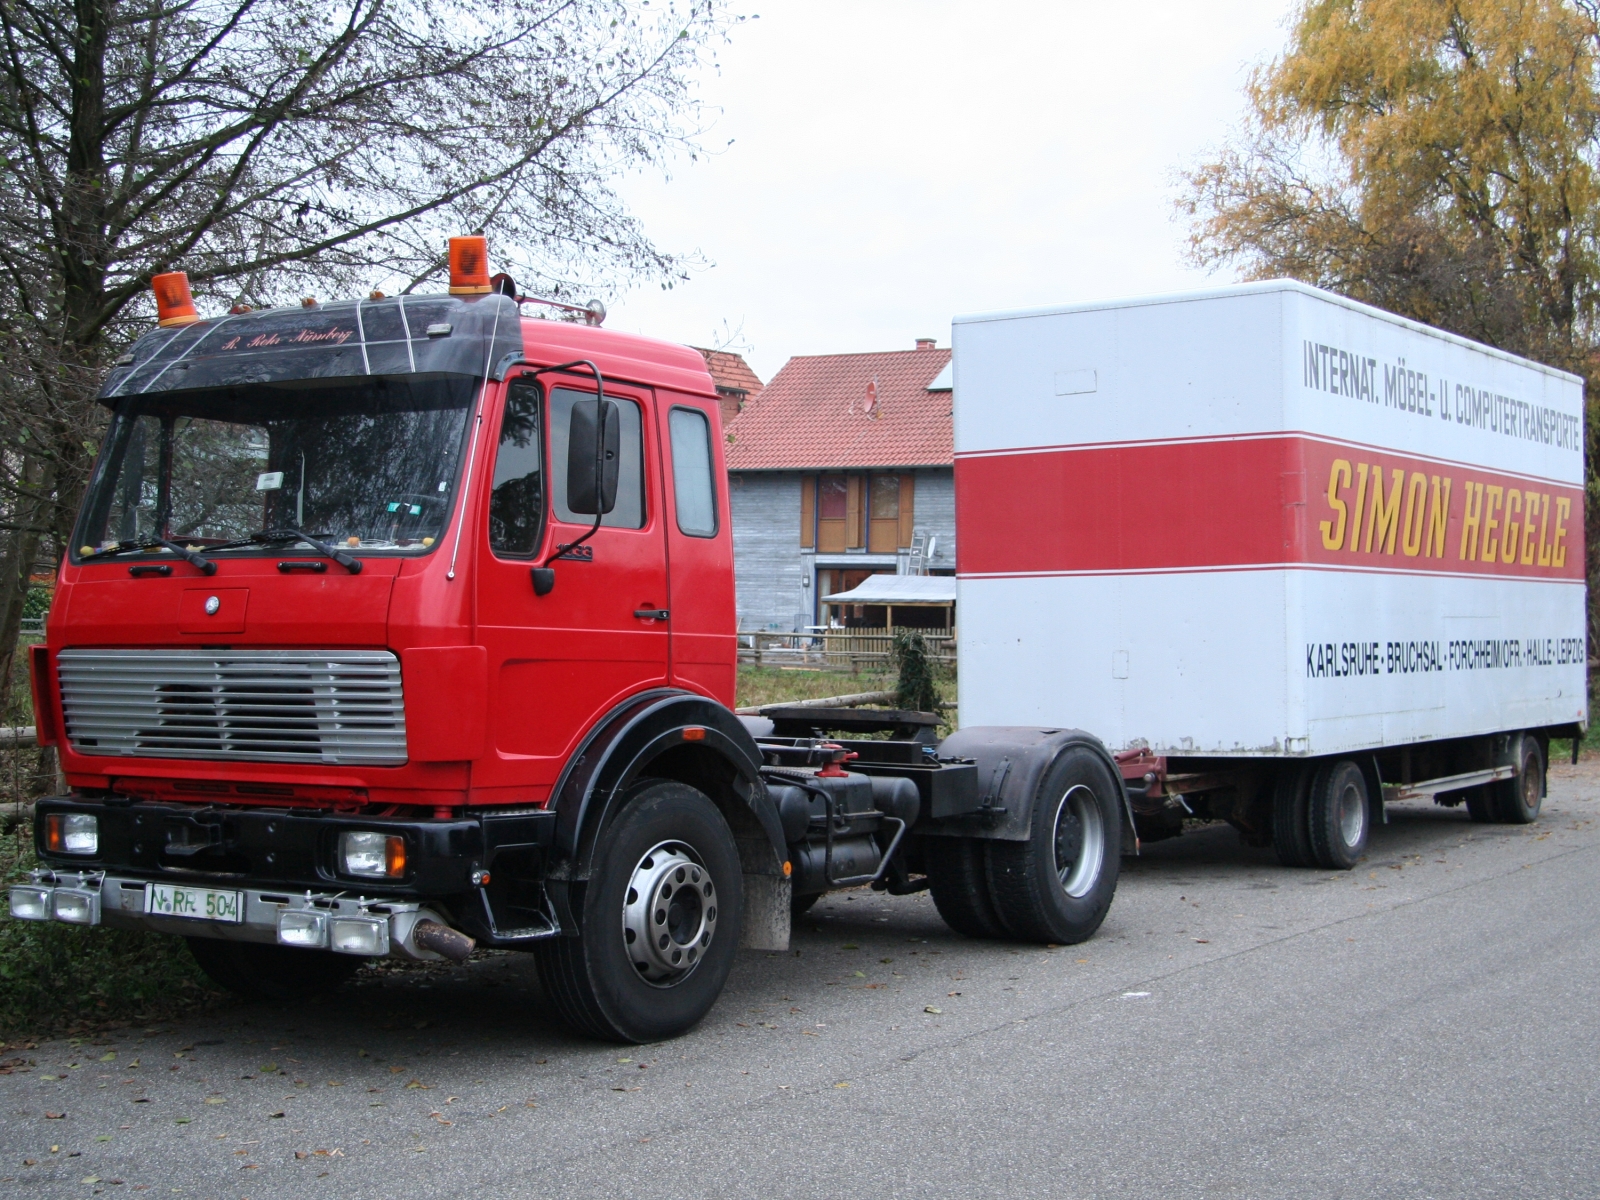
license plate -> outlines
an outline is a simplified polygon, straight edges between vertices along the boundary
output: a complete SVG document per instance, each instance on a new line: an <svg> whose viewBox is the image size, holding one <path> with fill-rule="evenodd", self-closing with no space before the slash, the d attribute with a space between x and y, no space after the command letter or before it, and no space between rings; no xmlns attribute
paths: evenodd
<svg viewBox="0 0 1600 1200"><path fill-rule="evenodd" d="M146 913L152 915L171 916L240 924L243 919L243 892L227 891L148 883L146 887Z"/></svg>

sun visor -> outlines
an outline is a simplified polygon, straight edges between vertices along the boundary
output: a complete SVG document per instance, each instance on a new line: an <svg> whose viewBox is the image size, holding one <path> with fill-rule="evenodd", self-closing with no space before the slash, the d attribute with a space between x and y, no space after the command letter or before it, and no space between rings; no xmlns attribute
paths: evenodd
<svg viewBox="0 0 1600 1200"><path fill-rule="evenodd" d="M519 309L508 296L492 295L403 297L331 303L314 307L280 308L204 320L175 329L163 329L141 338L110 374L98 397L109 406L126 396L304 379L416 374L453 374L483 377L492 365L523 346Z"/></svg>

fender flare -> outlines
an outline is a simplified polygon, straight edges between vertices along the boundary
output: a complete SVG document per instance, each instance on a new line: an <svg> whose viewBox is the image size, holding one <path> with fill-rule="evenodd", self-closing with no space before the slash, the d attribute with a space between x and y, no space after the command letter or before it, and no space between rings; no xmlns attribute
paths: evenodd
<svg viewBox="0 0 1600 1200"><path fill-rule="evenodd" d="M974 727L958 730L940 744L939 756L975 760L983 789L985 808L1001 808L1006 811L996 819L982 811L938 823L944 828L918 828L916 832L1000 840L1027 840L1031 834L1032 811L1050 768L1066 750L1082 747L1100 760L1114 783L1121 813L1123 855L1137 855L1139 846L1130 799L1114 757L1097 737L1082 730L1017 727Z"/></svg>
<svg viewBox="0 0 1600 1200"><path fill-rule="evenodd" d="M760 775L762 760L754 739L730 709L701 695L664 687L637 695L616 706L591 730L569 760L551 795L556 813L552 879L587 880L591 869L597 840L615 811L617 797L648 772L650 765L666 753L687 746L714 756L731 769L731 793L746 807L765 836L771 855L757 854L755 863L743 852L746 873L783 876L788 855L779 816ZM689 727L704 730L704 736L690 741L682 735Z"/></svg>

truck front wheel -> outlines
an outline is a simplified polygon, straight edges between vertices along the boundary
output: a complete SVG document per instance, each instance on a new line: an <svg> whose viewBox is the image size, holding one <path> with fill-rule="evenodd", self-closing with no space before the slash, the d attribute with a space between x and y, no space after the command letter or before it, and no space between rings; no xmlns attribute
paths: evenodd
<svg viewBox="0 0 1600 1200"><path fill-rule="evenodd" d="M1021 842L994 840L988 846L988 878L997 916L1009 935L1022 940L1071 944L1088 939L1101 924L1113 898L1120 867L1121 784L1093 752L1076 746L1065 751L1050 768L1033 809L1030 839Z"/></svg>
<svg viewBox="0 0 1600 1200"><path fill-rule="evenodd" d="M679 782L656 780L638 786L626 798L620 814L602 833L581 906L579 936L554 938L536 946L538 973L560 1015L577 1030L601 1039L638 1043L666 1039L686 1032L709 1012L727 979L741 932L743 898L738 853L731 831L715 805L701 792Z"/></svg>
<svg viewBox="0 0 1600 1200"><path fill-rule="evenodd" d="M186 938L191 954L207 976L216 984L244 998L279 1003L294 1003L324 995L341 986L367 959L346 954L268 944L234 942L209 938Z"/></svg>

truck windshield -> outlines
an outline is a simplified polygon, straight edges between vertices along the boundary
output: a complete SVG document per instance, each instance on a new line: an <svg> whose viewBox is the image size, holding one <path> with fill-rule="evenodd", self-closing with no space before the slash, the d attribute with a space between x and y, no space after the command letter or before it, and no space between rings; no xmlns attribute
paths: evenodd
<svg viewBox="0 0 1600 1200"><path fill-rule="evenodd" d="M215 550L265 532L292 526L356 552L423 553L436 543L445 528L455 494L470 406L480 381L474 377L447 373L285 381L147 394L119 400L75 541L78 553L161 537ZM224 553L249 553L262 547L229 546Z"/></svg>

